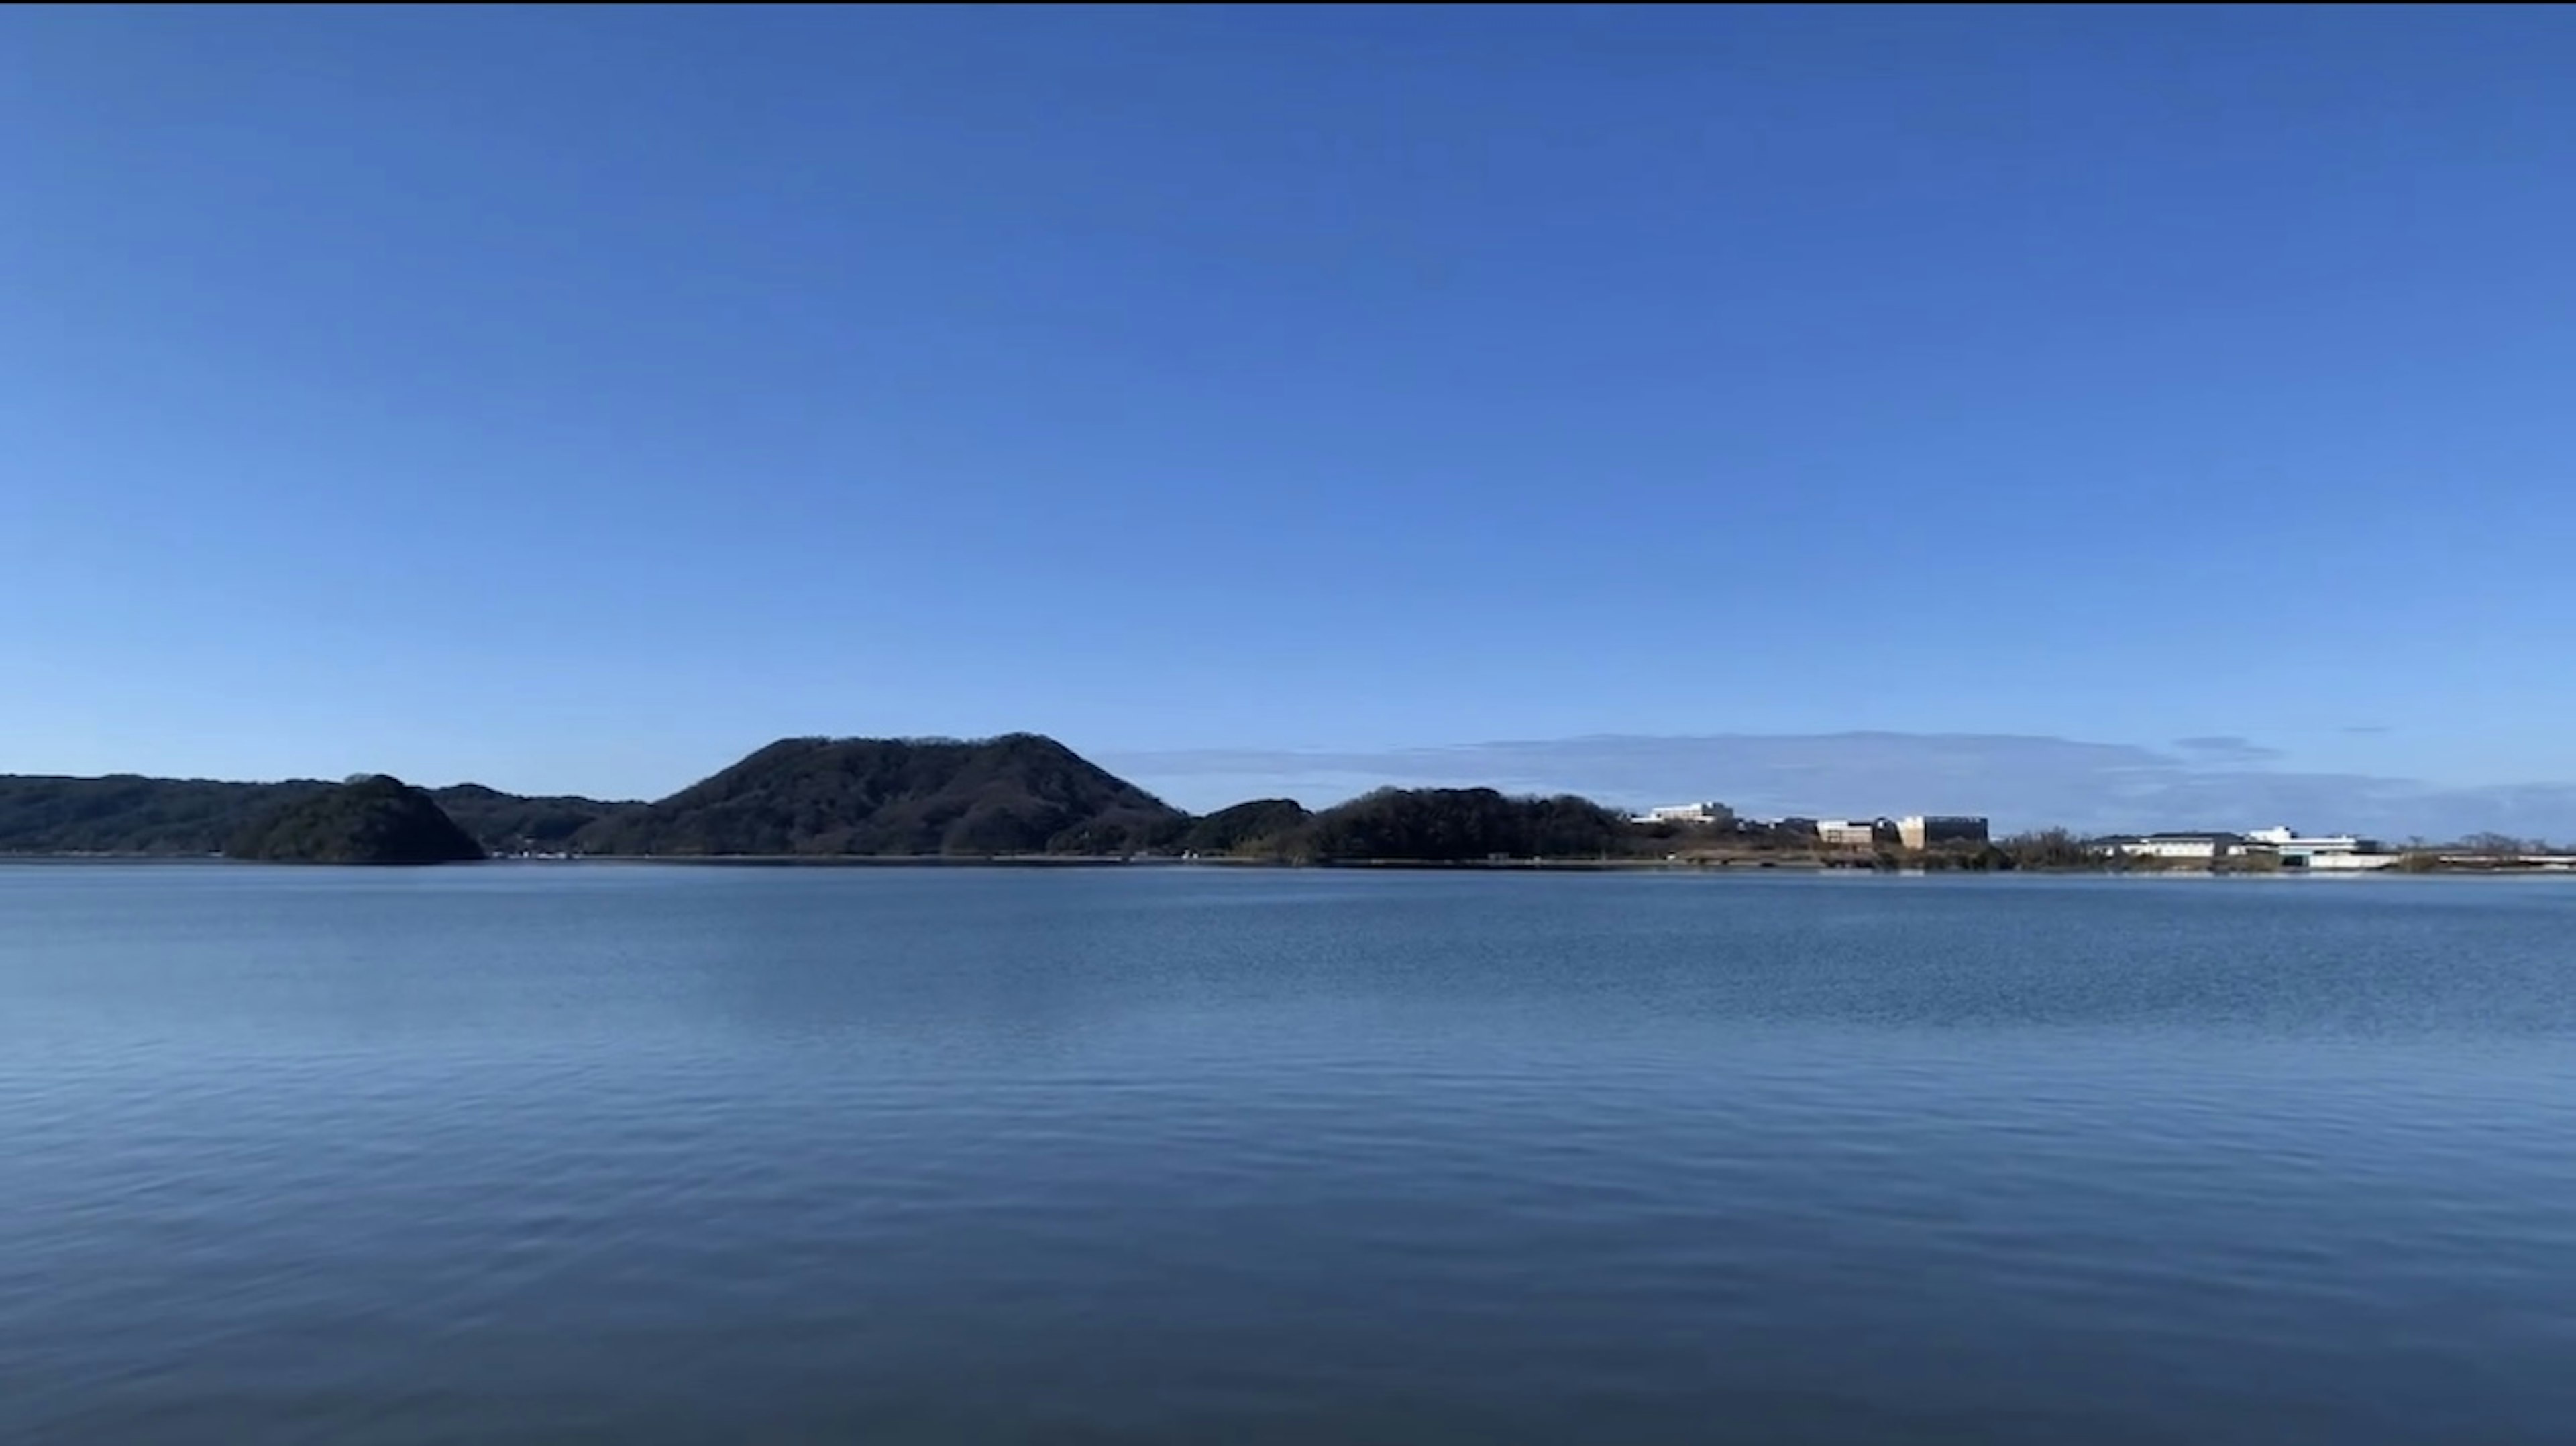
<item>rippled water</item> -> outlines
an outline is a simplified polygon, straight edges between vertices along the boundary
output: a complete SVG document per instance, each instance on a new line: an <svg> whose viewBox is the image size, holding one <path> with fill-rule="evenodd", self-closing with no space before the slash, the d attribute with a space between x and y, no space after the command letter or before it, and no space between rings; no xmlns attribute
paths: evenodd
<svg viewBox="0 0 2576 1446"><path fill-rule="evenodd" d="M35 865L0 868L0 1441L101 1443L1252 1442L2565 1442L2576 1425L2576 892L2566 881L1857 879L512 866L409 872Z"/></svg>

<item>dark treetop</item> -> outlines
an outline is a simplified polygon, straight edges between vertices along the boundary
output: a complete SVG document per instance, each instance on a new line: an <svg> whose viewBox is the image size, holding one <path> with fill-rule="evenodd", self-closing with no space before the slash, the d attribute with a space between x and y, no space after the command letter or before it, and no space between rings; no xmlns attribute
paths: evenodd
<svg viewBox="0 0 2576 1446"><path fill-rule="evenodd" d="M428 794L387 775L373 775L288 802L244 829L226 848L227 857L256 861L353 864L422 864L481 860L486 850L452 820Z"/></svg>
<svg viewBox="0 0 2576 1446"><path fill-rule="evenodd" d="M1148 847L1184 828L1188 816L1044 736L1014 734L982 742L805 738L783 740L658 803L613 814L581 829L572 842L589 854L688 856L1117 853Z"/></svg>

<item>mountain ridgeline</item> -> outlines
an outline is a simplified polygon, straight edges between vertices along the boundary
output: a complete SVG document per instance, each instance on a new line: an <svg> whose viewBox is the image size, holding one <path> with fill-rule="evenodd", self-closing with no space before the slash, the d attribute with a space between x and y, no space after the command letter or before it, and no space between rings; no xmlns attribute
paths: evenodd
<svg viewBox="0 0 2576 1446"><path fill-rule="evenodd" d="M780 741L661 802L608 815L579 830L571 841L579 853L635 856L994 855L1057 853L1110 854L1146 849L1186 828L1189 817L1046 737L1017 734L980 742L800 738Z"/></svg>
<svg viewBox="0 0 2576 1446"><path fill-rule="evenodd" d="M424 791L381 776L335 785L309 780L256 784L138 778L0 777L0 854L212 855L298 861L416 861L523 853L608 857L947 857L1191 855L1291 862L1478 862L1493 858L1660 855L1677 840L1582 798L1517 798L1489 789L1385 789L1316 813L1289 799L1256 800L1194 818L1041 735L1015 734L981 741L785 738L656 803L615 803L575 797L524 798L470 783Z"/></svg>
<svg viewBox="0 0 2576 1446"><path fill-rule="evenodd" d="M227 846L225 855L236 859L273 862L394 865L474 861L487 856L483 847L455 823L428 794L387 775L374 775L290 799L247 826Z"/></svg>

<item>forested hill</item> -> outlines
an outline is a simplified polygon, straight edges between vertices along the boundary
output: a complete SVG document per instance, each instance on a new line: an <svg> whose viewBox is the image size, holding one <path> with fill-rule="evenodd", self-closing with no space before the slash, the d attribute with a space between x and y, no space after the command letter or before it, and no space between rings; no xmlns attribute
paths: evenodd
<svg viewBox="0 0 2576 1446"><path fill-rule="evenodd" d="M798 738L783 740L658 803L609 815L573 836L577 852L628 856L941 855L979 856L1040 853L1120 853L1156 847L1187 829L1189 817L1044 736L1016 734L985 741Z"/></svg>
<svg viewBox="0 0 2576 1446"><path fill-rule="evenodd" d="M450 817L489 850L496 852L564 852L580 829L610 815L641 806L628 803L608 803L577 796L520 797L473 783L428 790L430 796Z"/></svg>
<svg viewBox="0 0 2576 1446"><path fill-rule="evenodd" d="M429 791L427 797L486 851L634 856L1123 854L1178 845L1191 817L1043 736L1015 734L982 741L802 738L781 740L656 804L619 804L574 797L527 798L468 783ZM223 851L249 828L292 804L330 793L337 786L313 780L247 783L119 777L0 777L0 854L209 855Z"/></svg>
<svg viewBox="0 0 2576 1446"><path fill-rule="evenodd" d="M1383 789L1317 814L1291 838L1291 853L1320 862L1340 860L1476 861L1494 857L1580 858L1621 854L1644 840L1623 815L1579 797L1513 798L1487 788L1455 789Z"/></svg>
<svg viewBox="0 0 2576 1446"><path fill-rule="evenodd" d="M211 855L222 850L251 822L271 810L327 790L331 785L313 780L255 783L160 779L119 775L104 777L0 776L0 853L55 854Z"/></svg>
<svg viewBox="0 0 2576 1446"><path fill-rule="evenodd" d="M120 775L104 777L0 776L0 854L71 855L207 856L224 851L248 828L281 807L331 791L335 785L315 780L257 783L162 779ZM579 828L629 805L574 798L523 798L469 784L431 791L430 796L446 814L488 851L560 850Z"/></svg>
<svg viewBox="0 0 2576 1446"><path fill-rule="evenodd" d="M1230 857L1288 862L1480 862L1491 858L1653 856L1685 847L1748 843L1628 823L1625 816L1577 798L1515 798L1487 789L1382 790L1314 814L1286 799L1259 800L1194 818L1041 735L1015 734L982 741L806 738L784 739L657 803L619 804L574 797L526 798L467 783L429 791L425 796L483 850L626 857L1131 855ZM0 777L0 854L213 855L291 805L332 793L337 786L310 780L260 784L121 778Z"/></svg>
<svg viewBox="0 0 2576 1446"><path fill-rule="evenodd" d="M375 775L287 800L244 828L226 847L227 856L244 860L288 863L410 865L473 861L485 858L485 849L457 825L428 794L387 775Z"/></svg>

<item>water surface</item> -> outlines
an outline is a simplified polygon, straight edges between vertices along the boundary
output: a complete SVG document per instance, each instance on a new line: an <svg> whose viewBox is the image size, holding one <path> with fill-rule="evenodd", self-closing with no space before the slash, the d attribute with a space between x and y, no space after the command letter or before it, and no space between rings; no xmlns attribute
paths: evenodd
<svg viewBox="0 0 2576 1446"><path fill-rule="evenodd" d="M0 866L0 1441L88 1443L1271 1442L2563 1442L2576 1414L2576 888L2561 880L1846 879L1111 870L769 869L538 865L385 872L197 866Z"/></svg>

